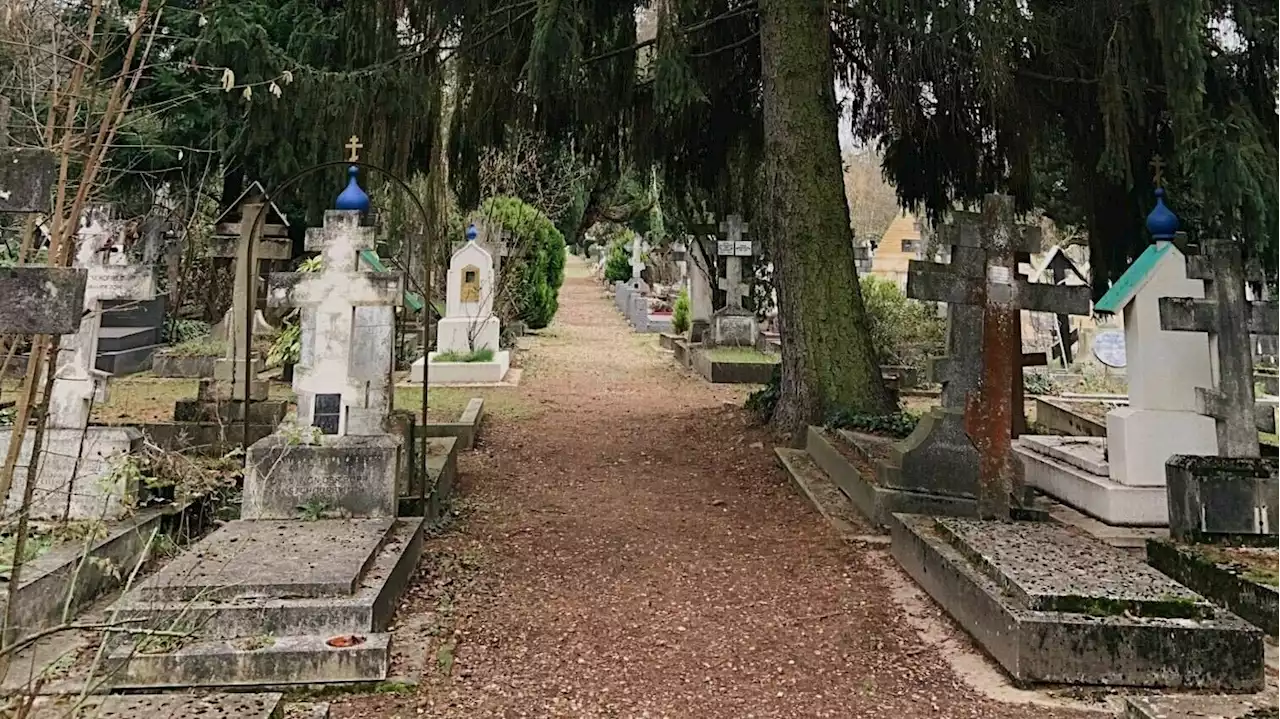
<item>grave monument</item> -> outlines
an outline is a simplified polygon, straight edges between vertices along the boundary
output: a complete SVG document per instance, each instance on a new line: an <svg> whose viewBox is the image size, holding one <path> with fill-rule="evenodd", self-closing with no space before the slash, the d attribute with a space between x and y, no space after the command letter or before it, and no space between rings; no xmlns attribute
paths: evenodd
<svg viewBox="0 0 1280 719"><path fill-rule="evenodd" d="M271 203L267 203L261 186L256 181L215 222L216 233L208 253L214 258L232 258L234 262L233 301L222 322L225 351L214 363L214 376L200 379L196 399L175 402L174 420L181 422L237 422L243 420L247 411L250 423L274 426L282 421L287 411L287 402L280 400L268 401L268 384L258 378L263 369L262 363L245 345L248 308L256 305L258 273L255 268L263 261L276 262L289 259L291 255L287 218ZM265 324L265 319L255 308L254 315L255 331L259 322Z"/></svg>
<svg viewBox="0 0 1280 719"><path fill-rule="evenodd" d="M467 232L467 242L452 254L446 280L446 314L437 324L437 349L412 364L410 372L411 381L422 382L425 375L429 384L499 383L504 379L510 366L510 352L500 349L500 321L492 311L498 283L492 255L477 242L477 230L474 225ZM493 357L485 361L474 361L474 352L490 350Z"/></svg>
<svg viewBox="0 0 1280 719"><path fill-rule="evenodd" d="M726 238L717 242L717 253L724 263L725 276L719 279L719 288L727 294L725 306L714 312L711 319L710 339L704 343L715 346L756 347L758 335L758 326L754 312L744 307L744 300L751 286L743 280L743 257L749 258L755 253L752 241L743 238L749 232L749 225L738 215L730 215L726 220L720 223L719 228Z"/></svg>
<svg viewBox="0 0 1280 719"><path fill-rule="evenodd" d="M1168 522L1164 464L1173 454L1214 455L1219 450L1212 419L1196 413L1196 387L1211 384L1209 343L1207 334L1168 331L1160 326L1161 298L1182 295L1203 298L1202 281L1188 274L1188 261L1175 241L1179 220L1164 204L1164 190L1157 190L1156 205L1147 219L1147 228L1154 241L1095 305L1098 312L1123 314L1123 361L1127 366L1129 405L1108 412L1106 438L1027 436L1020 439L1016 451L1024 462L1028 484L1110 525L1163 526ZM1103 363L1118 364L1122 358L1114 351L1098 354ZM1094 337L1093 346L1097 349L1104 334Z"/></svg>
<svg viewBox="0 0 1280 719"><path fill-rule="evenodd" d="M1013 406L1018 307L1031 305L1040 311L1080 311L1079 288L1024 284L1015 278L1019 232L1012 220L1012 198L989 195L984 202L979 246L986 252L977 276L954 279L946 298L980 306L981 381L965 402L965 429L979 455L976 512L979 519L896 513L891 518L892 554L909 575L1019 682L1192 688L1244 692L1261 691L1267 677L1262 633L1232 613L1215 608L1204 597L1147 566L1141 560L1071 528L1052 522L1012 521L1010 497L1018 495L1018 466L1010 443ZM972 247L961 225L959 247Z"/></svg>
<svg viewBox="0 0 1280 719"><path fill-rule="evenodd" d="M983 214L956 213L953 223L939 227L940 238L952 248L949 265L912 259L908 265L907 294L911 298L948 303L947 356L931 362L930 374L942 384L941 405L924 416L909 437L891 447L889 458L878 467L878 489L892 506L940 513L970 515L978 512L985 476L989 511L1008 514L1009 497L999 497L994 483L1009 478L1018 505L1027 504L1016 464L1004 453L1022 420L1021 398L1023 358L1020 337L1020 309L1087 315L1089 308L1089 288L1031 283L1016 274L1017 258L1038 251L1042 234L1037 226L1013 224L1006 197L990 196L984 204ZM986 312L983 302L1000 302L998 312ZM1002 392L1000 397L983 397L983 393ZM986 293L987 281L992 283L992 293Z"/></svg>
<svg viewBox="0 0 1280 719"><path fill-rule="evenodd" d="M633 237L630 249L630 258L631 278L625 282L616 282L615 287L615 304L619 311L630 318L631 299L635 294L647 295L650 290L649 285L642 279L642 273L646 266L643 260L643 253L649 249L642 235L637 233Z"/></svg>
<svg viewBox="0 0 1280 719"><path fill-rule="evenodd" d="M307 232L307 247L321 252L324 267L317 273L274 273L269 277L268 304L306 307L311 319L301 326L311 354L294 375L299 407L297 420L249 447L241 519L227 524L128 592L112 609L112 620L142 622L147 626L191 628L185 644L165 651L140 651L128 638L116 636L109 645L104 672L118 686L242 686L379 680L386 677L390 662L390 634L386 631L399 596L418 564L425 518L397 516L397 469L403 440L386 430L391 406L391 344L357 348L377 333L362 334L356 318L359 307L393 306L402 300L399 273L357 271L359 251L373 245L373 228L360 225L368 200L356 182L358 170L352 165L350 183L320 228Z"/></svg>

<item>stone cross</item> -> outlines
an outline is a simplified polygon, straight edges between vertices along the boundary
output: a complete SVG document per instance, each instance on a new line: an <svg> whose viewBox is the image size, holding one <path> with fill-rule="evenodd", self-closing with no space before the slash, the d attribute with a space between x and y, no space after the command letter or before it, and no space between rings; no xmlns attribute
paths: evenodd
<svg viewBox="0 0 1280 719"><path fill-rule="evenodd" d="M267 385L257 380L257 375L261 370L260 362L255 358L246 359L245 334L248 311L251 305L256 305L258 265L261 261L288 260L292 254L289 240L287 219L271 205L265 203L265 190L255 181L215 223L217 234L210 246L209 255L215 258L234 259L233 302L224 319L226 352L214 363L214 399L262 401L267 398ZM260 214L269 213L260 227ZM272 223L273 215L279 218L279 223ZM232 214L239 214L238 220L231 219Z"/></svg>
<svg viewBox="0 0 1280 719"><path fill-rule="evenodd" d="M753 253L752 241L742 239L749 230L749 224L744 222L740 215L731 215L719 224L719 229L727 238L717 243L717 254L725 258L725 277L719 280L719 289L726 291L726 307L734 309L742 309L747 290L746 284L742 280L742 257L750 257Z"/></svg>
<svg viewBox="0 0 1280 719"><path fill-rule="evenodd" d="M504 260L512 254L510 233L506 229L499 227L496 232L489 226L488 222L481 220L477 222L478 235L476 241L492 256L494 276L501 282L501 270Z"/></svg>
<svg viewBox="0 0 1280 719"><path fill-rule="evenodd" d="M632 272L632 281L641 279L641 275L646 266L643 260L643 252L649 248L642 235L636 233L632 243L630 265Z"/></svg>
<svg viewBox="0 0 1280 719"><path fill-rule="evenodd" d="M383 435L391 404L392 346L369 348L358 345L381 338L386 334L363 331L359 309L396 306L402 303L401 273L359 271L360 252L375 246L374 228L360 226L361 212L353 210L327 210L323 227L307 230L306 250L320 250L323 266L319 273L271 273L269 281L268 305L302 307L303 356L295 370L294 387L298 397L298 422L303 425L319 427L323 434L344 435Z"/></svg>
<svg viewBox="0 0 1280 719"><path fill-rule="evenodd" d="M944 227L944 239L954 247L951 265L911 260L908 272L908 297L948 303L953 311L949 325L948 350L955 353L940 369L944 384L943 409L953 408L963 395L965 433L978 453L977 495L979 516L986 518L1009 518L1011 492L1021 491L1020 462L1010 449L1016 424L1014 415L1021 384L1020 310L1088 315L1090 308L1090 288L1030 283L1017 275L1018 257L1039 250L1040 234L1038 227L1015 225L1011 197L992 194L985 198L981 215L957 213L955 224ZM981 354L963 351L981 346Z"/></svg>
<svg viewBox="0 0 1280 719"><path fill-rule="evenodd" d="M1246 299L1244 266L1240 246L1231 240L1211 240L1204 244L1203 255L1188 257L1187 276L1204 282L1205 298L1167 297L1160 299L1160 324L1164 331L1208 332L1211 352L1211 370L1216 388L1197 387L1198 412L1216 419L1219 456L1245 459L1260 456L1255 416L1253 360L1250 335L1277 335L1277 301L1250 301Z"/></svg>
<svg viewBox="0 0 1280 719"><path fill-rule="evenodd" d="M87 269L87 283L82 302L83 312L76 333L65 336L60 346L55 378L50 397L49 427L81 429L87 426L93 402L105 399L107 375L95 368L104 302L110 300L129 300L144 301L154 299L156 287L153 268L149 266L107 264L105 244L112 238L108 232L83 232L77 235L78 245L74 266Z"/></svg>

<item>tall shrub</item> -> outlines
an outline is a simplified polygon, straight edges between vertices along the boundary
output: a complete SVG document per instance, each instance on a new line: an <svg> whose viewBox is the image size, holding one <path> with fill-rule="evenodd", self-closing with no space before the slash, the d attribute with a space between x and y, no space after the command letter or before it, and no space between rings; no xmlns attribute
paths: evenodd
<svg viewBox="0 0 1280 719"><path fill-rule="evenodd" d="M549 325L558 308L558 291L564 281L565 247L564 237L547 216L536 208L515 197L494 197L485 201L480 211L489 221L508 231L513 252L508 267L502 271L519 273L506 284L514 294L515 313L530 329L540 329Z"/></svg>
<svg viewBox="0 0 1280 719"><path fill-rule="evenodd" d="M630 257L625 247L620 243L609 245L607 261L605 267L605 278L608 283L625 282L631 278Z"/></svg>
<svg viewBox="0 0 1280 719"><path fill-rule="evenodd" d="M673 306L672 328L676 334L683 334L690 328L690 299L687 290L682 288Z"/></svg>
<svg viewBox="0 0 1280 719"><path fill-rule="evenodd" d="M941 355L945 349L945 321L938 316L931 305L906 297L895 282L870 275L860 277L863 298L870 324L871 334L880 364L921 367L929 357Z"/></svg>

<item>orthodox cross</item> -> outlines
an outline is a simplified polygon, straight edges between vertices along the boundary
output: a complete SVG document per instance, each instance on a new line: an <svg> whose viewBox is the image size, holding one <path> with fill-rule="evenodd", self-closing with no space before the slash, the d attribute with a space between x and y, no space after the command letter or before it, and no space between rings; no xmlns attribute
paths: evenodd
<svg viewBox="0 0 1280 719"><path fill-rule="evenodd" d="M349 151L348 161L354 163L359 161L359 155L358 151L364 147L364 146L359 140L358 136L352 135L344 147Z"/></svg>
<svg viewBox="0 0 1280 719"><path fill-rule="evenodd" d="M1166 163L1163 160L1160 155L1156 154L1149 163L1153 171L1153 184L1158 188L1163 186L1163 169Z"/></svg>

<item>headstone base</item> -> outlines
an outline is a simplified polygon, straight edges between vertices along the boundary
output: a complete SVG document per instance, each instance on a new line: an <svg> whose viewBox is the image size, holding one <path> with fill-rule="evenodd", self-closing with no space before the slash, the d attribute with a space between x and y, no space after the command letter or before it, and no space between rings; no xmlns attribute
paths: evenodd
<svg viewBox="0 0 1280 719"><path fill-rule="evenodd" d="M237 380L236 376L243 377L243 361L219 359L214 362L213 378L202 378L198 384L197 398L204 401L217 401L244 400L246 395L243 380ZM262 371L261 362L255 359L250 364L250 377L248 395L250 401L265 401L268 396L268 384L258 379L258 374Z"/></svg>
<svg viewBox="0 0 1280 719"><path fill-rule="evenodd" d="M1110 411L1107 416L1108 453L1111 479L1120 484L1131 486L1152 486L1163 487L1165 483L1165 463L1173 454L1200 455L1215 455L1218 451L1215 420L1207 416L1186 412L1136 409L1132 407L1122 407Z"/></svg>
<svg viewBox="0 0 1280 719"><path fill-rule="evenodd" d="M500 345L500 321L496 316L490 316L482 321L474 318L460 317L446 317L438 321L437 330L437 346L441 352L453 351L460 352L485 349L497 351Z"/></svg>
<svg viewBox="0 0 1280 719"><path fill-rule="evenodd" d="M410 382L422 383L426 363L430 362L429 385L494 384L502 382L510 367L510 353L506 350L495 352L493 360L489 362L442 362L435 359L441 354L437 352L429 353L426 358L420 358L413 363L410 370Z"/></svg>
<svg viewBox="0 0 1280 719"><path fill-rule="evenodd" d="M878 478L883 486L909 491L973 499L977 497L979 456L965 430L963 411L936 407L922 417L910 435L891 447L888 459L878 466Z"/></svg>
<svg viewBox="0 0 1280 719"><path fill-rule="evenodd" d="M1159 527L1168 525L1168 514L1164 486L1134 486L1121 484L1111 479L1107 462L1103 456L1107 439L1100 437L1072 437L1025 435L1013 441L1013 451L1023 462L1026 484L1064 503L1109 525Z"/></svg>
<svg viewBox="0 0 1280 719"><path fill-rule="evenodd" d="M715 346L748 347L755 347L758 335L758 324L753 313L743 310L734 310L726 307L713 315L711 322L711 344Z"/></svg>
<svg viewBox="0 0 1280 719"><path fill-rule="evenodd" d="M690 343L702 343L704 339L704 335L709 331L710 323L707 319L693 319L690 324L689 339Z"/></svg>
<svg viewBox="0 0 1280 719"><path fill-rule="evenodd" d="M71 519L116 520L131 510L141 489L137 482L128 482L119 477L113 477L113 469L122 458L140 447L142 434L133 428L100 426L89 426L83 432L78 429L46 428L30 510L30 517L41 519ZM10 516L21 508L34 440L34 429L30 428L25 433L5 511ZM12 427L0 429L0 453L7 453L12 435Z"/></svg>
<svg viewBox="0 0 1280 719"><path fill-rule="evenodd" d="M1280 526L1276 499L1280 494L1277 458L1233 458L1206 456L1174 455L1166 464L1168 506L1170 533L1176 539L1187 541L1224 541L1274 546Z"/></svg>
<svg viewBox="0 0 1280 719"><path fill-rule="evenodd" d="M231 423L244 421L247 409L249 422L253 424L279 425L288 413L288 403L283 400L268 400L245 403L240 399L216 401L198 399L175 401L174 422L216 422Z"/></svg>
<svg viewBox="0 0 1280 719"><path fill-rule="evenodd" d="M281 434L273 434L253 444L248 450L241 517L245 519L283 519L298 518L306 512L332 512L348 517L395 517L397 512L397 486L402 440L394 435L344 436L322 435L317 444L299 444L295 438Z"/></svg>

